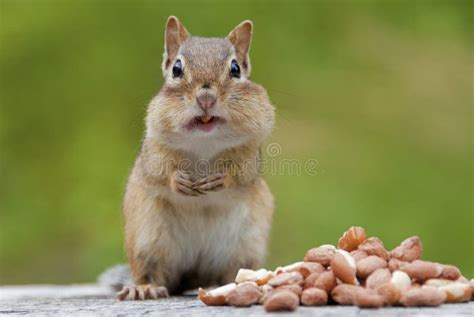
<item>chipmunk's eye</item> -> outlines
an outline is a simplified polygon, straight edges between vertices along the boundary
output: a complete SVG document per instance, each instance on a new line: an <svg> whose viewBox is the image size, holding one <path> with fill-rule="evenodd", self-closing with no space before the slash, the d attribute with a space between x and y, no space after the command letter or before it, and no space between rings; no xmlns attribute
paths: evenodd
<svg viewBox="0 0 474 317"><path fill-rule="evenodd" d="M234 78L240 78L240 67L237 62L236 60L232 60L230 68L230 76Z"/></svg>
<svg viewBox="0 0 474 317"><path fill-rule="evenodd" d="M173 78L180 77L182 77L183 73L183 68L182 63L180 59L178 59L175 63L172 69L173 74Z"/></svg>

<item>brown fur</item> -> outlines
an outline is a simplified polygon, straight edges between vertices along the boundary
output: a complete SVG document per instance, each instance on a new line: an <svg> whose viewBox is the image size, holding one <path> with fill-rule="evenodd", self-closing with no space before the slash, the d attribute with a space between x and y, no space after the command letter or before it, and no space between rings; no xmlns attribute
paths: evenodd
<svg viewBox="0 0 474 317"><path fill-rule="evenodd" d="M238 269L242 267L257 268L262 264L273 211L273 198L265 182L260 175L259 160L259 147L272 130L274 121L274 111L264 88L248 80L250 69L248 53L252 28L251 22L247 21L235 28L227 38L207 38L191 37L176 17L170 17L167 21L165 51L163 65L165 84L150 104L147 117L147 129L141 150L128 181L124 202L124 228L127 253L134 282L138 285L149 284L166 287L172 293L178 293L186 289L226 283L233 280ZM207 133L188 131L185 124L203 112L196 104L195 99L205 84L218 98L212 113L226 120L213 131ZM185 174L189 178L183 182L194 182L223 173L221 185L212 190L206 190L196 196L186 195L179 191L180 177ZM242 66L242 77L238 79L229 77L229 64L234 57ZM184 73L183 78L172 78L171 69L178 57L183 61ZM195 163L202 159L210 166L206 171L198 170Z"/></svg>

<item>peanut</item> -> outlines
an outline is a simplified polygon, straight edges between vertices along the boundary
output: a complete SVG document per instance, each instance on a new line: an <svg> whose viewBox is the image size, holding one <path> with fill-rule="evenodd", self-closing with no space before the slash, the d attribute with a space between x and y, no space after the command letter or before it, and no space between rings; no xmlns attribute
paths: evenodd
<svg viewBox="0 0 474 317"><path fill-rule="evenodd" d="M375 289L382 284L390 282L392 276L389 270L385 268L381 268L376 270L371 274L369 275L365 282L365 287L371 289Z"/></svg>
<svg viewBox="0 0 474 317"><path fill-rule="evenodd" d="M235 281L236 283L240 283L250 281L256 282L259 285L263 285L267 283L275 274L272 272L265 269L261 269L256 271L248 269L240 269L237 274Z"/></svg>
<svg viewBox="0 0 474 317"><path fill-rule="evenodd" d="M387 262L383 259L377 256L372 255L357 262L357 268L356 272L358 277L362 278L366 278L376 270L382 268L386 268L387 266Z"/></svg>
<svg viewBox="0 0 474 317"><path fill-rule="evenodd" d="M472 292L470 285L459 282L452 282L438 287L438 289L442 290L442 291L446 292L447 297L446 302L451 303L453 303L466 302L471 300Z"/></svg>
<svg viewBox="0 0 474 317"><path fill-rule="evenodd" d="M344 283L358 285L358 282L356 276L356 265L355 261L352 257L347 251L341 250L337 250L333 258L330 263L332 271L337 278Z"/></svg>
<svg viewBox="0 0 474 317"><path fill-rule="evenodd" d="M411 287L411 280L409 276L405 272L401 271L394 271L392 274L392 279L391 277L390 283L394 285L401 292L403 292L407 290Z"/></svg>
<svg viewBox="0 0 474 317"><path fill-rule="evenodd" d="M292 272L298 269L303 263L305 262L301 261L283 267L279 267L274 271L275 275L279 275L277 274L288 272Z"/></svg>
<svg viewBox="0 0 474 317"><path fill-rule="evenodd" d="M279 274L268 281L269 285L276 288L285 285L294 284L303 285L304 281L303 276L298 272L286 272L288 273L283 273Z"/></svg>
<svg viewBox="0 0 474 317"><path fill-rule="evenodd" d="M383 306L384 304L384 298L373 290L362 288L362 289L356 292L355 291L354 301L353 301L356 306L364 308L378 308Z"/></svg>
<svg viewBox="0 0 474 317"><path fill-rule="evenodd" d="M240 284L235 288L231 291L228 294L225 298L226 303L229 305L239 307L245 307L250 306L257 303L263 294L255 282L245 282Z"/></svg>
<svg viewBox="0 0 474 317"><path fill-rule="evenodd" d="M423 251L423 246L421 240L418 236L413 236L406 239L397 247L390 252L390 258L406 262L411 262L420 259Z"/></svg>
<svg viewBox="0 0 474 317"><path fill-rule="evenodd" d="M310 274L309 276L305 278L303 288L305 289L314 287L314 285L317 279L321 273L317 272Z"/></svg>
<svg viewBox="0 0 474 317"><path fill-rule="evenodd" d="M258 302L258 304L263 304L267 298L269 294L274 288L267 284L260 286L260 291L262 292L262 296L260 298Z"/></svg>
<svg viewBox="0 0 474 317"><path fill-rule="evenodd" d="M409 307L412 306L438 306L445 302L447 296L445 292L435 287L431 286L422 286L424 287L412 288L402 295L400 301L402 305Z"/></svg>
<svg viewBox="0 0 474 317"><path fill-rule="evenodd" d="M387 250L385 248L383 242L379 239L375 237L367 238L364 242L359 245L358 249L364 251L369 255L374 255L379 257L387 261L389 260L389 254Z"/></svg>
<svg viewBox="0 0 474 317"><path fill-rule="evenodd" d="M233 290L238 286L234 283L230 283L230 284L225 285L208 292L201 288L199 288L198 293L198 298L204 303L209 306L219 306L226 305L226 301L225 297Z"/></svg>
<svg viewBox="0 0 474 317"><path fill-rule="evenodd" d="M319 247L308 250L304 258L305 263L306 262L315 262L319 263L324 266L328 266L336 251L336 248L332 245L322 245Z"/></svg>
<svg viewBox="0 0 474 317"><path fill-rule="evenodd" d="M429 286L439 287L448 285L449 284L456 282L454 281L445 279L437 278L435 279L430 279L426 281L425 281L424 285Z"/></svg>
<svg viewBox="0 0 474 317"><path fill-rule="evenodd" d="M285 289L276 289L271 292L268 296L264 303L264 307L266 311L270 312L275 311L294 311L298 307L299 303L299 298L296 294L289 290Z"/></svg>
<svg viewBox="0 0 474 317"><path fill-rule="evenodd" d="M413 280L420 282L424 282L425 280L438 277L442 271L442 267L440 264L432 262L419 260L415 260L414 262L404 264L400 269L408 274Z"/></svg>
<svg viewBox="0 0 474 317"><path fill-rule="evenodd" d="M389 282L380 285L375 288L375 291L383 298L384 302L384 304L389 305L395 305L399 301L401 294L401 293L398 287L393 284Z"/></svg>
<svg viewBox="0 0 474 317"><path fill-rule="evenodd" d="M471 290L471 301L473 301L474 299L474 279L471 279L469 283Z"/></svg>
<svg viewBox="0 0 474 317"><path fill-rule="evenodd" d="M338 248L342 249L349 252L355 250L367 237L367 235L364 229L360 227L355 227L353 226L348 229L342 236L339 240L338 243Z"/></svg>
<svg viewBox="0 0 474 317"><path fill-rule="evenodd" d="M332 290L337 284L336 278L333 272L331 271L325 271L319 275L314 284L314 287L319 288L326 291L329 294Z"/></svg>
<svg viewBox="0 0 474 317"><path fill-rule="evenodd" d="M295 263L284 267L280 267L275 270L275 274L280 274L286 272L298 272L302 274L304 278L305 278L311 274L317 272L321 272L325 271L325 269L320 263L314 262L297 262Z"/></svg>
<svg viewBox="0 0 474 317"><path fill-rule="evenodd" d="M388 265L389 270L392 272L401 269L399 268L407 263L403 261L401 261L393 258L389 260Z"/></svg>
<svg viewBox="0 0 474 317"><path fill-rule="evenodd" d="M459 269L456 266L452 265L442 265L442 271L439 277L439 278L452 280L456 280L461 277L461 273Z"/></svg>
<svg viewBox="0 0 474 317"><path fill-rule="evenodd" d="M328 296L326 292L323 290L316 288L308 288L303 291L301 295L301 303L306 306L319 306L326 305L328 300Z"/></svg>
<svg viewBox="0 0 474 317"><path fill-rule="evenodd" d="M368 255L365 251L359 250L358 249L350 252L351 255L354 259L357 262L362 259L367 257Z"/></svg>
<svg viewBox="0 0 474 317"><path fill-rule="evenodd" d="M295 284L290 284L286 285L283 285L277 288L278 289L287 289L293 292L297 295L300 296L303 290L303 287L301 285Z"/></svg>
<svg viewBox="0 0 474 317"><path fill-rule="evenodd" d="M363 289L361 286L356 286L348 284L340 284L333 289L331 293L331 296L333 300L341 305L353 305L354 303L354 297L357 292Z"/></svg>
<svg viewBox="0 0 474 317"><path fill-rule="evenodd" d="M309 276L310 274L315 273L321 273L325 271L325 269L320 263L314 262L303 262L303 264L298 268L298 272L300 272L303 276L305 278Z"/></svg>

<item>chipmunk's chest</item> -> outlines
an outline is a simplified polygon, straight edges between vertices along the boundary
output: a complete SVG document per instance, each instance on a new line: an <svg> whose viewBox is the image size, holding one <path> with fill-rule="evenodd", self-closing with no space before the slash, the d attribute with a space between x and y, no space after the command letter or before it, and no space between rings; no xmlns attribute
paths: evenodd
<svg viewBox="0 0 474 317"><path fill-rule="evenodd" d="M229 262L237 251L240 239L248 221L249 213L248 206L244 203L240 203L226 209L217 209L213 207L203 209L199 211L193 211L173 224L173 236L180 241L177 245L181 246L179 257L176 258L176 267L179 267L182 272L194 270L199 274L215 274L220 273L227 268Z"/></svg>

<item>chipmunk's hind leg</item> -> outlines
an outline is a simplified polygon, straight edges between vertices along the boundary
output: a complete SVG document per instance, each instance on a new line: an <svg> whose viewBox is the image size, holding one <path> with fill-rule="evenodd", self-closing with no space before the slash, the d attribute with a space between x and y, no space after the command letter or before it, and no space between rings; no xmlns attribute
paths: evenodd
<svg viewBox="0 0 474 317"><path fill-rule="evenodd" d="M116 294L116 298L119 300L141 300L156 299L165 297L169 297L168 289L163 285L166 285L162 267L155 261L148 261L144 258L140 256L135 257L131 257L129 262L131 275L135 285L125 285L121 291Z"/></svg>
<svg viewBox="0 0 474 317"><path fill-rule="evenodd" d="M135 278L136 285L128 286L124 286L122 290L116 294L116 298L121 301L124 300L143 300L163 298L169 297L168 289L164 286L160 286L164 284L155 281L155 275L151 274L140 274L139 268L141 267L143 270L143 266L137 265L136 261L132 261L132 274L134 274Z"/></svg>

